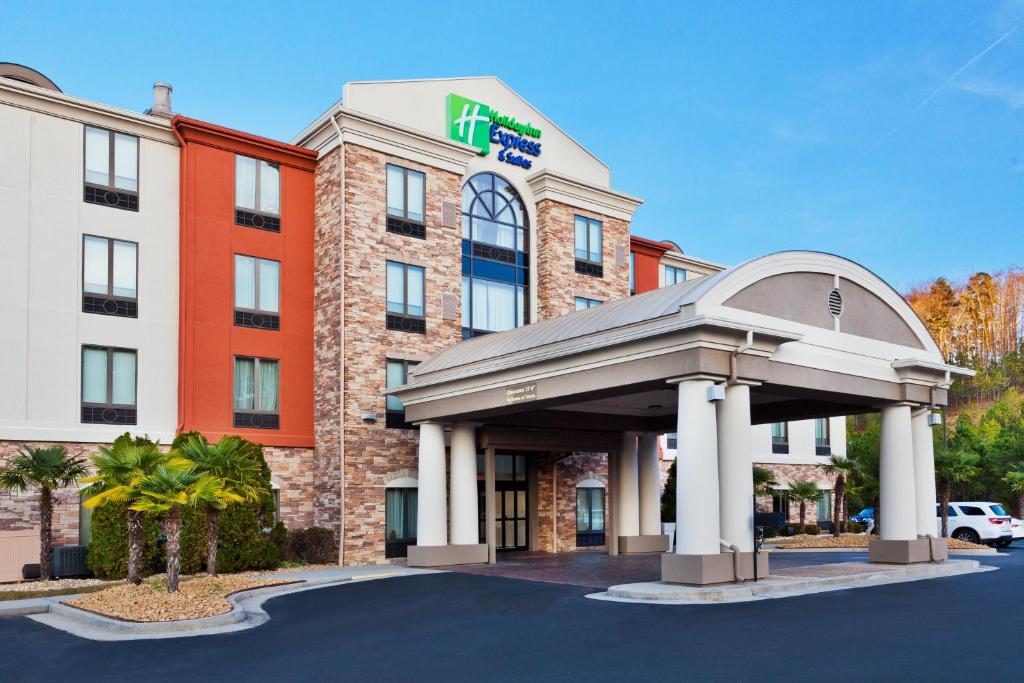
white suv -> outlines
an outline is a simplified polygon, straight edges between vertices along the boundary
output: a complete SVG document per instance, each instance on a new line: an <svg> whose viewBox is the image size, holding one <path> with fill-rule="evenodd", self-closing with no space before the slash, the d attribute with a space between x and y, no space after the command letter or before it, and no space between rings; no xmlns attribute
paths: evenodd
<svg viewBox="0 0 1024 683"><path fill-rule="evenodd" d="M970 502L953 502L949 503L948 520L949 537L974 543L982 543L1004 547L1013 541L1010 516L1000 504L993 502L968 501ZM936 509L938 530L941 534L941 520L940 509L937 504Z"/></svg>

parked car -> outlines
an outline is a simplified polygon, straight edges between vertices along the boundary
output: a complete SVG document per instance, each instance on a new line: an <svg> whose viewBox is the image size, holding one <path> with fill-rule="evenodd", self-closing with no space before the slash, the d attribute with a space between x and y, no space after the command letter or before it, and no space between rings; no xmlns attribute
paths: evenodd
<svg viewBox="0 0 1024 683"><path fill-rule="evenodd" d="M999 503L978 501L950 502L948 512L948 523L949 537L973 543L982 543L1004 548L1014 541L1011 524L1011 518ZM940 508L936 505L937 530L941 532L941 523Z"/></svg>
<svg viewBox="0 0 1024 683"><path fill-rule="evenodd" d="M1024 520L1011 517L1011 532L1014 541L1024 538Z"/></svg>
<svg viewBox="0 0 1024 683"><path fill-rule="evenodd" d="M874 509L870 507L864 509L850 517L850 520L859 524L866 524L874 519Z"/></svg>

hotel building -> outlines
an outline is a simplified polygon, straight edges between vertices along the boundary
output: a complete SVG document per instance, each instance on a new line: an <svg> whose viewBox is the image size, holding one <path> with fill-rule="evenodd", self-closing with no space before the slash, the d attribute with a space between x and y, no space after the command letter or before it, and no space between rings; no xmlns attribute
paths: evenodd
<svg viewBox="0 0 1024 683"><path fill-rule="evenodd" d="M383 563L404 557L417 538L420 433L390 390L405 384L428 356L462 342L718 273L724 267L683 253L678 245L631 236L632 216L642 200L613 187L610 168L500 80L494 77L347 83L340 99L287 144L173 114L169 86L157 84L153 108L141 115L66 95L37 71L0 64L0 218L9 247L0 256L9 284L0 295L6 325L0 333L0 465L24 442L65 442L73 452L88 453L126 430L169 442L180 431L200 431L213 439L230 432L261 443L272 471L280 518L288 527L323 526L337 530L343 564ZM608 458L599 449L522 449L498 418L484 435L458 428L440 434L447 447L460 440L476 453L476 523L458 534L485 538L484 450L493 450L497 493L493 512L497 549L559 552L604 547ZM815 479L824 491L818 517L828 518L828 487L816 465L845 448L844 417L755 425L750 460L772 468L782 489L790 479ZM77 490L60 492L55 529L62 544L86 542L89 524L79 516ZM37 526L30 496L0 493L0 531ZM665 472L686 434L640 435ZM621 420L597 408L598 429L622 434ZM786 514L784 496L762 506ZM536 424L536 429L580 429L568 424Z"/></svg>

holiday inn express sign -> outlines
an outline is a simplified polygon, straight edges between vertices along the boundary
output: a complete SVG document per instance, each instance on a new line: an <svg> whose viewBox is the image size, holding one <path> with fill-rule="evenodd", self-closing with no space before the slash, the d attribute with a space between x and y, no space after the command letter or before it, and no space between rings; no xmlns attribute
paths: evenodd
<svg viewBox="0 0 1024 683"><path fill-rule="evenodd" d="M541 156L541 131L530 124L518 121L513 117L501 114L489 105L451 93L446 97L446 114L447 136L452 139L473 146L484 156L490 154L492 143L501 147L497 155L499 161L530 169L533 163L529 156L537 157Z"/></svg>

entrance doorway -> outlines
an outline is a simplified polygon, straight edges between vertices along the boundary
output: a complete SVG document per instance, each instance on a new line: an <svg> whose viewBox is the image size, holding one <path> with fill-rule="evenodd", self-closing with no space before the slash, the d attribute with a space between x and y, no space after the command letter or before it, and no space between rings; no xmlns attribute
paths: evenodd
<svg viewBox="0 0 1024 683"><path fill-rule="evenodd" d="M529 550L528 480L526 470L526 456L496 453L495 458L495 542L498 551ZM486 502L483 482L479 484L480 538L485 539Z"/></svg>

